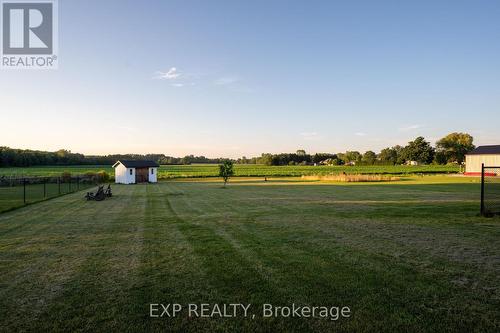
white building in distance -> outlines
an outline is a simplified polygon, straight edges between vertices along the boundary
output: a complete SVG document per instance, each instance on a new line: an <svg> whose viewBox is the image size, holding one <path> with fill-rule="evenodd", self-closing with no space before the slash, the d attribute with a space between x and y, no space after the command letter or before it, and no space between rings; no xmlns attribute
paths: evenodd
<svg viewBox="0 0 500 333"><path fill-rule="evenodd" d="M132 184L149 182L152 183L157 183L157 172L159 167L158 163L153 161L143 160L119 160L112 166L115 170L115 183L122 184Z"/></svg>
<svg viewBox="0 0 500 333"><path fill-rule="evenodd" d="M480 175L482 170L481 169L483 164L488 167L500 167L500 145L489 145L485 146L480 146L466 155L466 169L465 167L466 174L473 175Z"/></svg>

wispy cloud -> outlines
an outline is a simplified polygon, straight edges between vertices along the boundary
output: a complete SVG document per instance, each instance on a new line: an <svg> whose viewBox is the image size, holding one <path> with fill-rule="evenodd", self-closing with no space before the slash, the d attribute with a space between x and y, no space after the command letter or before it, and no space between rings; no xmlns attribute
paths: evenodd
<svg viewBox="0 0 500 333"><path fill-rule="evenodd" d="M211 85L224 87L232 91L246 93L254 92L255 90L245 85L239 77L235 75L230 75L220 76L217 78L211 77L207 74L191 73L179 70L177 67L171 67L166 71L158 71L154 73L153 79L162 80L170 82L170 86L179 88L182 87L192 86L200 84L203 85Z"/></svg>
<svg viewBox="0 0 500 333"><path fill-rule="evenodd" d="M363 132L356 132L355 135L358 136L366 136L367 134Z"/></svg>
<svg viewBox="0 0 500 333"><path fill-rule="evenodd" d="M251 93L256 92L254 88L248 86L240 77L234 76L224 76L216 79L212 81L213 85L227 88L227 89L235 92L244 93Z"/></svg>
<svg viewBox="0 0 500 333"><path fill-rule="evenodd" d="M406 132L418 129L420 129L422 126L418 124L414 124L414 125L407 126L399 128L399 131Z"/></svg>
<svg viewBox="0 0 500 333"><path fill-rule="evenodd" d="M155 72L155 76L154 77L155 79L168 80L173 80L177 79L181 77L181 73L178 71L176 67L171 67L168 71L164 72L160 71Z"/></svg>

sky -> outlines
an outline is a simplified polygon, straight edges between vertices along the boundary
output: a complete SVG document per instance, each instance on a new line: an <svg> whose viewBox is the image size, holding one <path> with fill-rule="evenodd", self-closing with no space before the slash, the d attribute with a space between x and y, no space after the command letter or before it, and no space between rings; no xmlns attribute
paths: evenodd
<svg viewBox="0 0 500 333"><path fill-rule="evenodd" d="M89 154L134 153L162 153L173 156L192 154L213 157L257 156L263 153L293 152L302 148L309 153L378 150L398 144L403 145L418 136L423 136L432 143L451 132L467 132L474 136L475 144L500 144L500 0L341 1L190 1L121 1L59 0L59 66L57 70L0 70L0 146L52 151L63 149Z"/></svg>

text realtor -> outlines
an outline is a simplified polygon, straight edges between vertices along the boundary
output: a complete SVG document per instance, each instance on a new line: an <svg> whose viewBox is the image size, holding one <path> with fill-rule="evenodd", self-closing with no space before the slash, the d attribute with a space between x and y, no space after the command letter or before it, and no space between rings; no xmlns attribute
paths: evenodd
<svg viewBox="0 0 500 333"><path fill-rule="evenodd" d="M158 303L151 303L149 314L151 318L162 318L160 317L170 318L180 316L183 311L187 311L187 317L204 318L224 318L247 317L255 318L255 314L250 313L251 304L241 304L237 303L223 304L215 304L203 303L197 304L193 303L185 305L177 303L170 303L166 304ZM286 318L290 317L297 318L328 318L333 321L343 318L348 318L352 315L350 308L346 306L341 307L335 306L301 306L294 304L290 306L276 306L269 304L263 304L261 310L261 318L281 317Z"/></svg>

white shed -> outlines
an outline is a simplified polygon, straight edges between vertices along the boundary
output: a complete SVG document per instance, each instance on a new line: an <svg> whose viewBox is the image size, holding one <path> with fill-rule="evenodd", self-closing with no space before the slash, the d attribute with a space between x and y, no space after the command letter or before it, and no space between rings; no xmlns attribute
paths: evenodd
<svg viewBox="0 0 500 333"><path fill-rule="evenodd" d="M159 165L155 161L139 160L119 160L112 166L115 170L115 183L126 184L145 183L143 182L157 183L157 173Z"/></svg>
<svg viewBox="0 0 500 333"><path fill-rule="evenodd" d="M500 167L500 145L490 145L486 146L480 146L471 152L466 155L466 174L471 175L481 175L481 167L483 163L486 166L493 166Z"/></svg>

